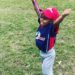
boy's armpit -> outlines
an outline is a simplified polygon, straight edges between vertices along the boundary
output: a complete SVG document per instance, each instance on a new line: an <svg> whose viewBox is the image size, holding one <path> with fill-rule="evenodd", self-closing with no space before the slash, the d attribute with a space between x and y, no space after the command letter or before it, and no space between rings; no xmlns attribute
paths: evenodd
<svg viewBox="0 0 75 75"><path fill-rule="evenodd" d="M56 26L54 30L57 35L59 30L59 25L57 26Z"/></svg>

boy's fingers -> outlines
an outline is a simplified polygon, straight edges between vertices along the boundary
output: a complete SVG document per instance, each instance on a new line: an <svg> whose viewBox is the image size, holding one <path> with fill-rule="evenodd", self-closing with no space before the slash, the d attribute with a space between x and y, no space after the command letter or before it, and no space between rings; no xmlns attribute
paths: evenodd
<svg viewBox="0 0 75 75"><path fill-rule="evenodd" d="M70 14L71 10L72 9L65 9L63 13L61 14L64 16L66 16Z"/></svg>
<svg viewBox="0 0 75 75"><path fill-rule="evenodd" d="M71 12L71 9L66 9L65 11L69 13Z"/></svg>

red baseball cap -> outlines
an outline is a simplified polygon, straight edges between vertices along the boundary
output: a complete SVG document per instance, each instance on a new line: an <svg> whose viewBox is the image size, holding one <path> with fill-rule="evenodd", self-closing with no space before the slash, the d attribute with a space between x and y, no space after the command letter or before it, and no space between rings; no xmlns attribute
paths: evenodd
<svg viewBox="0 0 75 75"><path fill-rule="evenodd" d="M54 7L50 8L49 8L42 10L42 14L47 18L54 21L55 20L59 17L59 13L57 9Z"/></svg>

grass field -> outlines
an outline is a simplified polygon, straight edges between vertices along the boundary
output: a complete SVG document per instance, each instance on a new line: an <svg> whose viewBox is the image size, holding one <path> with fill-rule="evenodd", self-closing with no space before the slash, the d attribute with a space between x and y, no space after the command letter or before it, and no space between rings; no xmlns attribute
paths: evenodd
<svg viewBox="0 0 75 75"><path fill-rule="evenodd" d="M35 33L38 26L37 17L36 13L34 12L33 7L31 1L32 0L0 0L0 75L42 75L41 72L41 66L39 52L35 45ZM75 0L38 0L39 4L40 4L41 8L45 8L50 6L54 6L57 7L60 13L66 8L71 8L72 10L71 14L61 23L59 34L58 33L56 45L55 47L56 49L56 61L54 67L54 71L55 75L75 75ZM61 60L61 64L59 66L59 63Z"/></svg>

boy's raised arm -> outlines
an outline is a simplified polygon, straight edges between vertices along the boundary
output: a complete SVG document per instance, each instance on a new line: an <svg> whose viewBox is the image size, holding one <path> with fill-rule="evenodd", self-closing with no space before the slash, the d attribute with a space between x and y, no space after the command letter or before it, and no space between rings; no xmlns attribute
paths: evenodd
<svg viewBox="0 0 75 75"><path fill-rule="evenodd" d="M54 25L56 26L60 26L59 25L63 20L64 18L70 14L71 9L65 9L61 15L54 21Z"/></svg>
<svg viewBox="0 0 75 75"><path fill-rule="evenodd" d="M36 12L38 16L39 18L41 14L40 13L40 8L36 0L32 0L33 5Z"/></svg>

